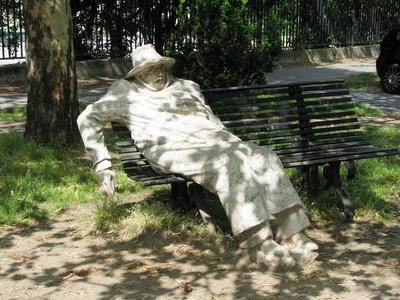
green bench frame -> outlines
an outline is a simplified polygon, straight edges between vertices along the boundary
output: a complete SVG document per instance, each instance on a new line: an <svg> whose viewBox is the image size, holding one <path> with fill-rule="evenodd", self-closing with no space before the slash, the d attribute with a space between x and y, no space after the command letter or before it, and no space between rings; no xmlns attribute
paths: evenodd
<svg viewBox="0 0 400 300"><path fill-rule="evenodd" d="M275 85L250 86L210 89L202 91L207 101L215 114L221 119L227 129L245 141L271 148L277 153L285 168L300 167L302 172L302 182L310 192L315 192L332 187L342 202L346 219L352 221L354 214L354 208L349 198L342 187L340 175L340 167L342 163L348 168L347 179L355 178L355 160L400 154L400 149L383 149L373 146L364 138L354 110L353 102L343 80L333 80L331 81L309 82ZM150 166L138 150L130 136L128 129L114 122L112 126L117 138L117 147L124 171L132 180L140 180L146 185L171 184L172 197L187 197L187 180L175 174L157 174ZM323 173L327 183L321 188L318 170L318 166L323 166Z"/></svg>

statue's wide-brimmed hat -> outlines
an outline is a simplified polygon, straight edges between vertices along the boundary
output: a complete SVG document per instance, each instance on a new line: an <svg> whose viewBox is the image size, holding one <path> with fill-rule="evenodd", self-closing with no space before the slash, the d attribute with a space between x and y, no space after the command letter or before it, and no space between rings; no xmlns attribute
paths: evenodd
<svg viewBox="0 0 400 300"><path fill-rule="evenodd" d="M145 68L150 66L159 65L163 65L167 68L171 68L175 63L175 59L168 57L163 57L155 50L154 46L150 44L146 44L133 50L131 54L132 63L133 67L128 73L125 78L130 78L134 76Z"/></svg>

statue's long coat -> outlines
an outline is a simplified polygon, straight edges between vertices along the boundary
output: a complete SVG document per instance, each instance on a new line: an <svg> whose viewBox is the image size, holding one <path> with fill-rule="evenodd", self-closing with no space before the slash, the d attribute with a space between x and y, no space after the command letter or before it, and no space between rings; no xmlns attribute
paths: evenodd
<svg viewBox="0 0 400 300"><path fill-rule="evenodd" d="M178 79L161 91L152 91L143 86L124 80L119 80L112 84L106 95L96 102L88 106L78 119L78 123L84 144L91 157L96 171L111 167L110 157L104 143L103 128L108 122L117 121L126 125L140 150L157 172L178 174L190 179L218 195L230 221L233 233L235 236L263 222L274 219L277 214L296 206L302 206L301 201L284 171L281 162L273 151L256 145L244 142L227 131L205 102L198 85L191 81ZM301 230L309 224L299 224Z"/></svg>

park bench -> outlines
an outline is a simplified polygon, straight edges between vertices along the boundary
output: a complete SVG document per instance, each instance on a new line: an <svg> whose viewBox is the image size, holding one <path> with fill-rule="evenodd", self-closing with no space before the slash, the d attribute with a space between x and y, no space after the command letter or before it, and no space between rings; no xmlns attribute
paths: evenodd
<svg viewBox="0 0 400 300"><path fill-rule="evenodd" d="M343 80L333 80L321 82L308 82L279 85L269 85L223 88L204 90L203 94L214 112L222 121L227 129L245 141L250 142L273 149L277 153L285 168L301 167L302 175L302 182L310 191L314 192L331 187L342 202L346 219L351 222L355 213L352 203L341 186L340 169L342 162L347 168L347 179L355 177L355 160L400 154L399 149L381 149L370 144L364 137L355 113L352 100ZM132 180L140 180L146 185L171 184L171 196L187 195L187 179L173 174L159 174L155 173L137 149L127 129L119 124L113 123L113 129L117 137L116 143L124 171ZM318 171L318 166L323 166L323 174L326 180L325 186L321 187Z"/></svg>

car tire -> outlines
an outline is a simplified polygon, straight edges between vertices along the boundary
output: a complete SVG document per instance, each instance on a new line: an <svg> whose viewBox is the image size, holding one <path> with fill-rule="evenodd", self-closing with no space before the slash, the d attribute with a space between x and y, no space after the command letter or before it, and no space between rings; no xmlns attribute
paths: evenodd
<svg viewBox="0 0 400 300"><path fill-rule="evenodd" d="M383 70L381 78L381 85L384 91L385 91L392 94L400 94L400 65L396 64L392 64L387 66L383 69Z"/></svg>

